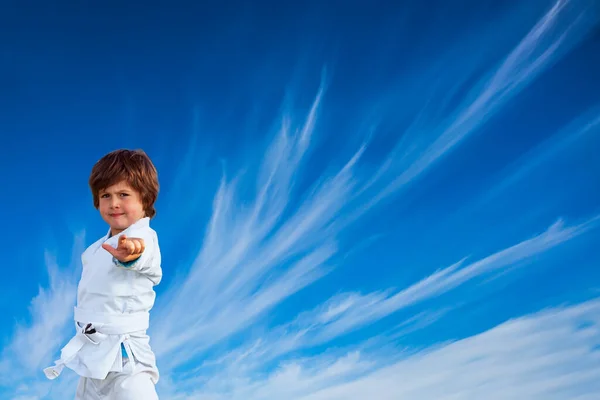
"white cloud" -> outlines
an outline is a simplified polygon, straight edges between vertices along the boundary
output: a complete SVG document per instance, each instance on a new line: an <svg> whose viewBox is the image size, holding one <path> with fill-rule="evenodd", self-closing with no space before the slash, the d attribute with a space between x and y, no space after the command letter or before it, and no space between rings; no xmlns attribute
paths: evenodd
<svg viewBox="0 0 600 400"><path fill-rule="evenodd" d="M542 73L553 65L570 50L590 31L598 20L596 8L580 0L558 0L508 55L479 82L471 90L464 100L453 113L440 120L436 119L413 125L402 135L412 140L400 140L388 159L365 187L370 187L391 174L395 176L384 184L380 192L368 201L364 208L370 208L384 198L394 193L423 173L496 114L512 99L521 92Z"/></svg>
<svg viewBox="0 0 600 400"><path fill-rule="evenodd" d="M452 115L434 131L434 140L414 158L404 157L396 150L371 180L361 181L357 174L365 147L361 147L337 174L321 177L309 192L299 194L303 201L298 206L293 202L296 176L300 173L313 136L324 93L322 85L302 126L296 127L291 124L292 118L285 118L279 134L265 154L256 182L257 194L252 202L242 201L237 189L243 174L230 181L224 178L214 200L212 217L199 255L185 280L166 296L170 299L157 311L155 320L160 321L152 332L159 357L169 353L166 369L180 365L248 326L267 311L324 275L333 267L338 251L339 235L349 222L360 216L382 198L394 192L429 168L436 160L477 129L494 113L564 53L589 26L588 20L571 20L573 11L567 2L557 2L548 12L477 88L477 94L472 96ZM437 285L457 285L488 264L461 269L446 279L447 270L429 278L427 285L435 296ZM518 248L502 256L509 260ZM383 188L376 189L375 182L384 183ZM410 297L411 292L403 292L403 299ZM403 142L403 146L413 148L414 144ZM357 201L358 192L363 200Z"/></svg>
<svg viewBox="0 0 600 400"><path fill-rule="evenodd" d="M600 108L597 106L580 115L581 116L522 156L515 162L506 169L505 176L480 198L476 199L477 205L485 204L502 193L506 192L508 188L528 178L536 169L540 169L552 159L569 151L576 154L573 148L578 149L583 146L590 146L600 134ZM472 208L477 206L471 202L467 207Z"/></svg>
<svg viewBox="0 0 600 400"><path fill-rule="evenodd" d="M33 298L29 307L30 315L30 322L16 324L12 339L2 350L2 358L0 362L0 397L8 398L2 389L13 388L11 399L43 399L49 393L61 399L63 394L76 386L76 376L68 371L60 381L53 385L43 376L42 369L52 364L58 358L60 349L74 332L73 317L73 309L76 297L76 285L81 273L80 257L84 247L84 232L74 236L70 263L66 266L59 266L51 251L46 250L46 264L49 280L48 288L40 287L38 295Z"/></svg>
<svg viewBox="0 0 600 400"><path fill-rule="evenodd" d="M432 347L422 351L406 353L399 349L393 354L372 354L352 351L336 357L324 355L286 361L270 374L248 377L225 374L217 374L201 388L177 398L186 399L236 399L257 400L280 398L292 400L360 400L374 398L385 400L406 399L467 399L471 398L547 400L578 399L592 399L600 390L600 300L596 299L581 304L555 308L506 322L483 333L448 344Z"/></svg>
<svg viewBox="0 0 600 400"><path fill-rule="evenodd" d="M80 234L75 237L70 265L62 268L58 266L50 252L46 251L46 263L49 279L49 288L40 287L38 295L32 299L29 309L31 316L31 323L20 323L16 325L12 340L2 351L2 361L0 361L0 382L4 385L12 383L16 377L23 379L36 374L57 356L57 352L74 329L69 330L73 320L73 306L75 305L76 285L80 272L80 264L79 260L83 247L84 235Z"/></svg>
<svg viewBox="0 0 600 400"><path fill-rule="evenodd" d="M272 329L268 334L262 333L260 339L253 340L249 337L245 345L233 351L214 363L223 368L240 369L240 363L245 363L245 369L262 368L265 364L299 350L304 350L329 343L336 339L360 329L398 311L441 295L466 283L516 265L523 265L543 253L582 234L597 224L599 218L595 217L578 225L566 226L560 220L540 234L481 259L467 264L463 261L440 270L402 290L370 293L366 294L354 293L341 293L329 299L315 309L302 313L292 322ZM444 311L433 312L428 309L410 318L399 326L394 336L434 323ZM212 373L212 363L208 363L208 374ZM198 368L195 373L201 374L202 368Z"/></svg>

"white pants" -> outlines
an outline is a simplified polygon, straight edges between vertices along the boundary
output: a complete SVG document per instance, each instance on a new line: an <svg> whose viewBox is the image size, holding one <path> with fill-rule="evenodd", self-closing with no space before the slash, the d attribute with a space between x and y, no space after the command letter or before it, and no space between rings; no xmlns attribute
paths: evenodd
<svg viewBox="0 0 600 400"><path fill-rule="evenodd" d="M77 389L75 400L159 400L152 379L152 373L142 368L133 373L117 372L109 372L108 376L104 379L96 379L81 377ZM128 361L124 361L125 366Z"/></svg>

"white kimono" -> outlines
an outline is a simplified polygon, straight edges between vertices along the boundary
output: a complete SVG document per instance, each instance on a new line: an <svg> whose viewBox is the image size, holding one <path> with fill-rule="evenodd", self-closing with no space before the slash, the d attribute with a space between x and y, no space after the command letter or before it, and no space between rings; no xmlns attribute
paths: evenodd
<svg viewBox="0 0 600 400"><path fill-rule="evenodd" d="M146 333L149 325L149 312L154 305L155 297L154 286L159 284L162 277L161 256L156 233L149 225L149 217L141 219L120 234L110 237L110 232L85 250L82 256L83 272L78 286L77 303L74 312L76 334L61 351L61 358L51 367L43 369L48 379L54 379L59 376L65 366L73 370L84 379L88 378L92 381L106 385L108 381L128 375L133 376L141 371L148 375L154 385L158 382L159 376L154 354L149 344L149 338ZM130 265L124 265L113 259L112 255L100 246L105 242L116 248L119 238L122 234L135 238L142 238L145 243L145 250L139 258ZM122 345L127 353L127 358L122 357ZM88 333L91 329L95 329L96 333ZM97 398L113 398L109 395Z"/></svg>

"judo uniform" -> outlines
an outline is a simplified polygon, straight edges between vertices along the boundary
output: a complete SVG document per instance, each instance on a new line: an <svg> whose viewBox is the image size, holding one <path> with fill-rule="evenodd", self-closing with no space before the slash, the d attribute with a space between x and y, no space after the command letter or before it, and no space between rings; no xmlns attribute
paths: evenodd
<svg viewBox="0 0 600 400"><path fill-rule="evenodd" d="M52 366L43 370L48 379L56 379L65 367L72 369L81 377L77 389L76 400L149 400L158 399L154 388L159 379L159 373L146 331L149 326L149 313L155 302L154 286L158 285L162 279L161 258L156 232L149 226L149 217L141 219L120 234L110 237L110 232L87 248L82 255L83 269L77 292L77 304L74 310L74 318L76 333L62 349L60 359ZM116 249L119 238L122 234L134 238L142 238L145 243L145 250L137 260L129 263L121 263L100 246L106 242Z"/></svg>

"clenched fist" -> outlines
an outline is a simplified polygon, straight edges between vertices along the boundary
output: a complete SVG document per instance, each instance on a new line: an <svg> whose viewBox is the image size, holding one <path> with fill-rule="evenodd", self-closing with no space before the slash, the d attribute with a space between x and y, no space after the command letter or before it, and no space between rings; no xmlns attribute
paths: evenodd
<svg viewBox="0 0 600 400"><path fill-rule="evenodd" d="M113 257L121 262L127 262L132 261L140 257L143 252L145 248L144 240L140 238L129 238L124 235L119 237L118 246L116 249L106 243L102 244L102 248L109 252Z"/></svg>

